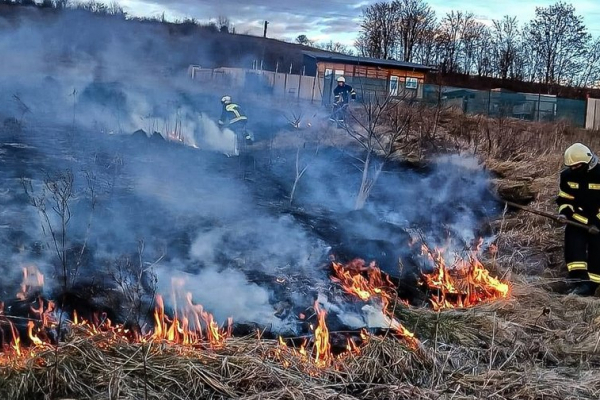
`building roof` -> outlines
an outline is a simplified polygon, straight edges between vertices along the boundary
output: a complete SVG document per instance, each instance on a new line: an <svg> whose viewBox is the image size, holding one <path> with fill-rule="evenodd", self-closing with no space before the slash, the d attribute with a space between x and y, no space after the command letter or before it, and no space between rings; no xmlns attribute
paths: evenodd
<svg viewBox="0 0 600 400"><path fill-rule="evenodd" d="M393 60L389 60L355 56L351 56L338 53L327 52L303 51L302 53L307 56L315 59L318 61L323 61L340 62L353 65L366 65L391 67L401 69L407 69L425 71L434 70L435 68L419 64Z"/></svg>

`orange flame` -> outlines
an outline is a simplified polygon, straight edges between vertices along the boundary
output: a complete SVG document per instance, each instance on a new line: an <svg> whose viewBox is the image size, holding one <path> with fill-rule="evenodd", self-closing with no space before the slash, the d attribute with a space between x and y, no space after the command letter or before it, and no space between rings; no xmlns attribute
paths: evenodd
<svg viewBox="0 0 600 400"><path fill-rule="evenodd" d="M315 364L319 366L325 366L329 364L332 356L331 353L331 346L329 340L329 331L325 321L326 312L319 307L318 302L315 302L314 308L318 318L318 324L314 332Z"/></svg>
<svg viewBox="0 0 600 400"><path fill-rule="evenodd" d="M161 340L173 343L188 345L198 345L205 341L213 348L219 348L223 346L226 339L231 336L233 320L229 317L227 328L221 328L215 320L213 315L205 311L201 305L193 303L191 293L185 295L185 303L180 309L176 310L172 319L166 316L165 311L163 298L159 294L156 298L156 306L154 314L154 331L150 338L153 340Z"/></svg>
<svg viewBox="0 0 600 400"><path fill-rule="evenodd" d="M434 269L431 273L422 274L423 282L433 292L430 301L434 310L438 311L442 309L453 308L471 307L483 302L496 299L506 298L510 292L510 285L491 275L475 255L479 251L480 245L465 259L459 258L450 268L446 264L443 252L439 250L431 250L423 243L422 252L433 263Z"/></svg>
<svg viewBox="0 0 600 400"><path fill-rule="evenodd" d="M32 291L44 287L44 277L34 264L26 267L22 268L23 273L23 277L20 289L16 296L18 300L25 300L28 298Z"/></svg>
<svg viewBox="0 0 600 400"><path fill-rule="evenodd" d="M335 262L332 265L335 275L331 280L340 283L345 292L349 293L363 301L378 299L381 304L381 308L388 325L398 337L404 339L411 348L415 349L419 347L419 342L410 331L397 321L388 307L396 290L395 286L385 274L372 261L367 267L362 259L356 259L345 266ZM366 273L366 277L362 274Z"/></svg>
<svg viewBox="0 0 600 400"><path fill-rule="evenodd" d="M309 340L304 339L301 345L297 348L289 348L283 338L279 337L279 344L278 355L281 356L281 352L285 351L299 358L303 361L310 362L311 365L317 368L324 368L333 366L337 360L352 352L357 353L359 349L350 338L346 350L337 356L332 353L329 330L326 324L326 311L319 306L318 301L315 301L314 308L317 318L317 327L309 326L313 332L312 343L312 349L309 354L307 347ZM282 359L284 366L289 366L289 362Z"/></svg>
<svg viewBox="0 0 600 400"><path fill-rule="evenodd" d="M390 291L394 289L394 285L385 274L385 279L380 269L376 266L375 262L371 262L367 267L363 259L355 259L345 266L336 262L331 263L336 275L330 278L341 285L344 291L355 296L364 301L374 298L378 298L383 303L383 307L386 308L391 299ZM366 277L362 274L366 272Z"/></svg>
<svg viewBox="0 0 600 400"><path fill-rule="evenodd" d="M115 339L142 342L158 341L176 345L218 349L225 346L227 340L232 334L233 321L229 317L226 327L220 327L213 315L203 309L202 305L194 303L192 294L183 290L184 280L173 280L172 313L165 313L165 303L162 296L156 296L156 304L153 317L153 330L132 333L122 325L115 325L104 315L94 315L90 323L73 311L71 327L86 335L108 334L111 339L99 342L99 346L111 346ZM507 297L510 291L509 285L490 274L475 256L475 252L447 267L441 250L431 251L423 245L423 253L429 257L434 267L433 273L423 274L423 283L435 292L431 299L434 309L468 307L487 300ZM389 306L396 297L396 288L389 278L373 263L367 264L362 260L357 259L346 265L334 262L332 266L334 273L332 280L340 285L345 292L364 302L376 303L378 312L382 311L385 322L394 335L402 339L413 349L419 349L420 343L417 338L397 320ZM51 345L46 329L54 327L58 324L57 308L54 302L39 299L30 306L32 320L27 322L27 337L33 345L24 352L21 338L16 327L4 314L4 305L0 301L0 323L9 330L10 340L0 354L0 364L34 356L39 348ZM316 326L311 328L312 334L310 340L306 338L298 348L289 348L283 339L279 338L278 353L284 366L289 366L289 359L282 358L283 350L310 363L313 368L339 367L338 360L342 357L360 353L360 345L352 338L347 338L346 351L338 355L333 355L329 329L326 324L326 311L315 301ZM43 275L34 267L23 268L23 282L17 295L18 299L30 299L33 293L44 285ZM364 329L356 341L366 343L370 337ZM306 315L300 315L300 319L305 319Z"/></svg>

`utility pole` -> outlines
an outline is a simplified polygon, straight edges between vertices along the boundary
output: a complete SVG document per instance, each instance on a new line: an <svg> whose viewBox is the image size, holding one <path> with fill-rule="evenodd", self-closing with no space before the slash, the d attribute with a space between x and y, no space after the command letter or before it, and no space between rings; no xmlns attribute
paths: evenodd
<svg viewBox="0 0 600 400"><path fill-rule="evenodd" d="M267 32L267 27L269 23L268 21L264 21L264 30L263 37L266 38Z"/></svg>

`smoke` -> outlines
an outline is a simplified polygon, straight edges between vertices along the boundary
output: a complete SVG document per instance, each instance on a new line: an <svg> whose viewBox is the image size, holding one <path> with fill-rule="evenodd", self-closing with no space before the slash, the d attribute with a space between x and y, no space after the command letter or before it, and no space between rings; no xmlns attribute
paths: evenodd
<svg viewBox="0 0 600 400"><path fill-rule="evenodd" d="M131 281L141 271L145 296L152 293L150 274L153 269L158 276L158 291L172 308L173 277L186 282L175 290L193 294L193 300L222 322L231 316L236 321L270 326L273 331L296 329L296 310L310 307L316 298L349 327L379 323L366 321L363 311L347 306L342 298L330 298L328 255L374 259L391 274L398 274L398 260L413 253L408 244L411 232L419 231L436 244L451 236L464 243L478 236L478 223L496 211L487 191L488 175L473 161L458 157L441 158L424 170L395 166L383 172L364 210L353 211L361 175L352 158L332 147L317 152L301 149L300 160L309 167L298 183L292 206L289 198L296 171L296 149L267 147L264 138L277 134L286 122L278 112L238 97L249 116L249 128L258 133L250 165L244 165L239 157L225 157L234 153L235 133L217 125L223 91L199 86L185 77L185 66L199 62L209 66L218 56L212 43L201 38L172 36L165 27L103 18L78 12L46 13L34 8L17 8L21 11L0 16L0 54L9 54L0 65L0 248L5 257L0 262L4 278L0 290L4 297L13 295L9 287L19 280L20 268L33 263L44 272L50 290L59 291L63 268L74 269L84 295L95 293L84 285L103 285L106 294L123 295L119 307L127 308L127 291L111 282L117 271ZM65 226L55 209L56 195L49 189L67 170L73 174L73 187L67 199L69 218ZM68 255L66 261L58 256L63 249ZM65 231L65 243L55 241ZM32 184L26 194L23 182Z"/></svg>
<svg viewBox="0 0 600 400"><path fill-rule="evenodd" d="M180 272L174 273L172 269L162 268L158 272L159 292L164 293L175 293L179 294L190 293L194 304L200 304L205 309L212 313L216 321L221 325L226 323L229 317L234 318L237 323L251 323L270 328L275 333L289 328L289 322L276 317L272 302L272 294L269 290L254 283L248 281L247 277L241 271L228 268L221 271L215 267L206 267L196 274L187 274ZM183 301L180 296L176 301L171 300L172 306Z"/></svg>
<svg viewBox="0 0 600 400"><path fill-rule="evenodd" d="M276 218L269 216L263 216L259 224L253 219L240 219L236 221L231 221L225 226L218 227L198 234L191 247L191 258L211 264L226 256L239 260L242 268L255 269L267 274L290 274L311 269L326 257L328 246L323 241L316 238L296 224L291 216L283 216Z"/></svg>
<svg viewBox="0 0 600 400"><path fill-rule="evenodd" d="M236 138L235 133L231 130L226 128L221 130L217 124L205 114L201 114L199 128L197 131L202 140L204 147L210 150L218 151L233 155L238 155L235 145Z"/></svg>

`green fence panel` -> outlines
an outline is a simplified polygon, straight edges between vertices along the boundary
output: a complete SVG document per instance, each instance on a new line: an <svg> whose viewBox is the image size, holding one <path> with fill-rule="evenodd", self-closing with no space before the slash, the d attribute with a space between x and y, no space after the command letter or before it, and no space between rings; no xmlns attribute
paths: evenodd
<svg viewBox="0 0 600 400"><path fill-rule="evenodd" d="M479 114L494 117L507 117L533 121L541 121L545 122L562 120L567 121L577 127L585 127L586 101L560 98L555 96L539 94L506 92L498 90L484 91L454 87L425 84L423 94L423 101L434 106L440 103L444 106L457 108L468 114L474 115Z"/></svg>

